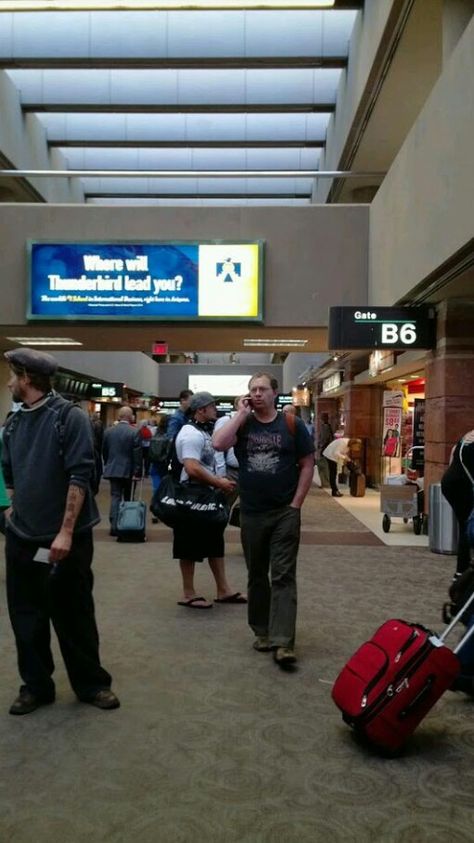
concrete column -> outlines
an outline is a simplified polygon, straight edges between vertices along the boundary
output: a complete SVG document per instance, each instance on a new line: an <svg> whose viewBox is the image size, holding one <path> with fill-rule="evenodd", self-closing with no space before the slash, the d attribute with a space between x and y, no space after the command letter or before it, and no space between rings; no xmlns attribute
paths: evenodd
<svg viewBox="0 0 474 843"><path fill-rule="evenodd" d="M461 436L469 430L474 428L474 303L455 299L441 303L438 308L437 348L429 354L426 366L425 453L425 489L432 483L439 482L449 462L449 458L452 447Z"/></svg>

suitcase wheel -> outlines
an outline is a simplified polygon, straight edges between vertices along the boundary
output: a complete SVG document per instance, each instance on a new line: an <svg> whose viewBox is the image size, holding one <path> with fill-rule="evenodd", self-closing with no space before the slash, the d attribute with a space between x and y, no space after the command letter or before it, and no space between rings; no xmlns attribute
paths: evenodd
<svg viewBox="0 0 474 843"><path fill-rule="evenodd" d="M390 517L386 514L384 514L382 521L382 528L385 533L389 533L391 525L391 521Z"/></svg>

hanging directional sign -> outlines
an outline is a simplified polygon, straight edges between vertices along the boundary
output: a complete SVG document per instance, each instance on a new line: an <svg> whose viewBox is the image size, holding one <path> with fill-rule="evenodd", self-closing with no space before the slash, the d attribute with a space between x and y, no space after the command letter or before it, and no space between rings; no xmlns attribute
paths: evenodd
<svg viewBox="0 0 474 843"><path fill-rule="evenodd" d="M331 307L329 312L328 349L333 350L370 349L376 348L404 350L433 348L436 342L436 317L434 307Z"/></svg>

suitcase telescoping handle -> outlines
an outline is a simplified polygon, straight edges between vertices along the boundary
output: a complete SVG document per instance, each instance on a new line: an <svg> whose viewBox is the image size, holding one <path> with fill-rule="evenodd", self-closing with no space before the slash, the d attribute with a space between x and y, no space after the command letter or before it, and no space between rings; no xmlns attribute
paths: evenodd
<svg viewBox="0 0 474 843"><path fill-rule="evenodd" d="M444 632L439 637L444 644L445 640L452 630L458 623L467 610L474 602L474 592L473 592L461 609L452 620ZM454 650L456 654L469 639L474 633L474 623L466 632Z"/></svg>
<svg viewBox="0 0 474 843"><path fill-rule="evenodd" d="M138 484L138 482L136 478L133 479L132 484L131 500L134 501L137 487L139 488L138 501L142 501L143 497L143 493L144 471L144 467Z"/></svg>

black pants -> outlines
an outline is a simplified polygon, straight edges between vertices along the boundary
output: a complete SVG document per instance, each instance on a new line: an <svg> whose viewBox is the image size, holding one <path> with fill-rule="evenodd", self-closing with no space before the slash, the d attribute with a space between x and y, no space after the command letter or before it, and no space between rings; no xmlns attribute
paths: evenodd
<svg viewBox="0 0 474 843"><path fill-rule="evenodd" d="M337 462L331 459L326 458L328 466L329 480L331 489L333 495L338 492L337 479Z"/></svg>
<svg viewBox="0 0 474 843"><path fill-rule="evenodd" d="M468 520L473 504L473 495L466 491L465 487L462 483L457 484L448 477L442 479L442 490L443 494L453 509L459 525L459 534L457 554L457 563L456 572L461 573L466 570L470 563L471 557L471 550L466 529Z"/></svg>
<svg viewBox="0 0 474 843"><path fill-rule="evenodd" d="M300 536L300 510L286 506L278 509L256 514L241 514L241 536L248 572L248 622L255 635L268 637L272 647L294 647L297 607L296 565Z"/></svg>
<svg viewBox="0 0 474 843"><path fill-rule="evenodd" d="M55 688L52 677L54 665L50 644L50 620L53 624L72 688L79 699L88 700L100 690L111 688L111 675L101 667L99 656L99 641L92 594L93 578L91 567L93 552L92 532L88 531L74 537L70 554L55 567L33 560L39 544L23 540L7 528L6 535L7 593L9 614L16 641L19 673L27 689L43 700L54 700Z"/></svg>

